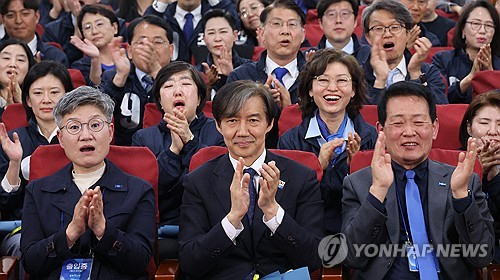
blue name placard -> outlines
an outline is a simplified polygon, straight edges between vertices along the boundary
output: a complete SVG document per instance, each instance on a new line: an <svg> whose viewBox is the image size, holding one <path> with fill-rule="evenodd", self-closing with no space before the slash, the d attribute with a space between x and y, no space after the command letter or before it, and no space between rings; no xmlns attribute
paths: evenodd
<svg viewBox="0 0 500 280"><path fill-rule="evenodd" d="M60 276L60 280L90 280L91 271L92 269L93 259L90 258L86 259L68 259L63 263L61 272Z"/></svg>

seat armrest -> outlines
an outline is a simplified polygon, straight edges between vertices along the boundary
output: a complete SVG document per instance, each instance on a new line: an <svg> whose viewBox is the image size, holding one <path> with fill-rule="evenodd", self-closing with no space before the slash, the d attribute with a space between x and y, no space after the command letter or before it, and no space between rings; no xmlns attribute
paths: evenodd
<svg viewBox="0 0 500 280"><path fill-rule="evenodd" d="M322 280L341 280L342 278L342 269L341 265L339 265L329 268L323 267L322 278Z"/></svg>
<svg viewBox="0 0 500 280"><path fill-rule="evenodd" d="M168 260L163 260L160 264L157 270L155 277L156 280L161 279L166 279L173 280L178 278L180 270L179 267L179 263L177 259L166 259Z"/></svg>

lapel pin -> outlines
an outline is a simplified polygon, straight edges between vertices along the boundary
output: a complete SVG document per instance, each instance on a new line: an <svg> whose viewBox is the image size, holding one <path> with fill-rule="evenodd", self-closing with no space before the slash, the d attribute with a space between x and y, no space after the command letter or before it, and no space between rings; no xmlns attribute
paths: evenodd
<svg viewBox="0 0 500 280"><path fill-rule="evenodd" d="M446 186L446 183L442 182L439 182L439 186L444 187Z"/></svg>
<svg viewBox="0 0 500 280"><path fill-rule="evenodd" d="M122 185L121 184L117 184L113 186L115 187L113 188L118 189L122 189Z"/></svg>
<svg viewBox="0 0 500 280"><path fill-rule="evenodd" d="M283 187L284 187L286 183L284 181L280 180L278 186L279 189L283 189Z"/></svg>

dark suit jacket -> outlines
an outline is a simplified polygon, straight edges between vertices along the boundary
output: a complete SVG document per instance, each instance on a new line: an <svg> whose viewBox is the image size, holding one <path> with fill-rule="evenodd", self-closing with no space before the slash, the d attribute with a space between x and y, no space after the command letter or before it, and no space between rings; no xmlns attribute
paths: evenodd
<svg viewBox="0 0 500 280"><path fill-rule="evenodd" d="M448 258L442 256L438 257L441 273L445 273L449 279L476 279L475 269L487 266L492 259L494 243L493 222L477 174L472 175L468 188L472 193L472 202L463 213L457 213L452 204L452 196L450 186L450 179L455 167L430 160L428 168L428 199L429 223L428 234L435 249L438 244L487 244L487 255L478 257L463 257ZM354 269L353 279L382 279L394 262L394 257L380 257L370 258L366 256L356 257L353 244L400 244L400 220L394 182L387 193L385 204L386 213L381 213L366 199L372 182L371 168L369 167L347 176L344 181L343 192L343 219L342 232L347 236L348 252L346 263ZM444 182L446 186L439 185Z"/></svg>
<svg viewBox="0 0 500 280"><path fill-rule="evenodd" d="M280 171L280 179L285 182L284 188L277 190L276 199L285 212L282 222L273 236L262 220L263 212L256 205L252 231L246 217L242 221L244 229L235 240L236 245L228 238L220 222L229 212L231 207L230 188L234 172L228 154L217 157L185 176L183 203L181 207L180 232L179 238L180 246L180 264L188 279L242 279L254 269L262 276L278 270L283 273L291 269L308 266L310 271L318 269L322 265L317 252L319 243L323 235L323 204L317 179L315 172L293 161L268 151L265 162L274 160Z"/></svg>
<svg viewBox="0 0 500 280"><path fill-rule="evenodd" d="M103 175L95 185L101 186L103 197L104 213L106 220L106 229L102 238L99 242L89 228L70 250L67 245L65 230L72 219L74 208L81 196L79 189L73 182L71 172L73 165L69 164L53 175L31 182L26 189L23 217L23 225L21 241L22 262L25 270L31 275L30 279L59 279L61 269L63 261L70 258L87 257L90 249L94 251L94 258L91 279L148 279L146 268L152 254L156 228L156 222L155 197L153 189L149 183L139 178L126 174L112 163L106 159L106 169Z"/></svg>

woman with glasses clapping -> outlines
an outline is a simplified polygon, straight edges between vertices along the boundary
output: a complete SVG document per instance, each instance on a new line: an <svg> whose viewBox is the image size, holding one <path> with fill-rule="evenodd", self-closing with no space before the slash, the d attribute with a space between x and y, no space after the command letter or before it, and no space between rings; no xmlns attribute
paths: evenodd
<svg viewBox="0 0 500 280"><path fill-rule="evenodd" d="M446 78L448 85L448 99L450 103L470 103L472 99L472 93L471 82L474 75L479 72L485 70L500 70L500 33L496 31L499 26L499 15L493 6L487 0L479 0L466 3L456 25L454 34L453 43L454 50L439 52L434 56L432 61Z"/></svg>

